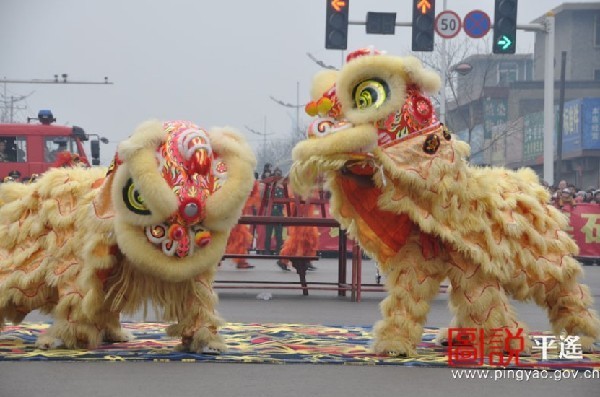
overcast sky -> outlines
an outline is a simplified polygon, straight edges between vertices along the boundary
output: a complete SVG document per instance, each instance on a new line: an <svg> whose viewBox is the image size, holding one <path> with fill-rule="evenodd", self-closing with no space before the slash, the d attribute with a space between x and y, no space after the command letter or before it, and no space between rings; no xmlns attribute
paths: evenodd
<svg viewBox="0 0 600 397"><path fill-rule="evenodd" d="M102 160L105 165L112 156L117 142L127 137L140 122L150 118L191 120L203 127L231 125L246 135L255 147L260 147L262 138L249 132L245 126L262 132L265 116L270 139L287 139L294 124L295 111L282 107L269 99L270 94L288 103L296 103L296 88L299 81L301 103L307 102L310 80L320 67L307 57L307 51L328 64L340 66L341 53L324 49L325 0L45 0L0 0L0 76L12 79L51 79L56 74L66 73L72 81L102 81L106 75L114 85L43 85L7 84L7 96L32 95L16 105L27 108L15 111L15 118L23 122L27 116L36 116L39 109L51 109L59 123L82 126L88 133L96 133L108 137L112 142L104 150ZM392 54L405 55L410 53L410 28L397 27L395 36L367 36L363 26L350 26L349 49L373 45ZM364 20L367 11L396 12L398 21L410 22L412 0L350 0L350 20ZM520 0L518 12L519 24L528 23L564 2L557 0ZM493 19L494 0L447 0L447 8L455 11L462 17L475 8L488 12ZM533 33L518 32L517 52L533 52ZM437 13L443 9L443 0L437 0Z"/></svg>

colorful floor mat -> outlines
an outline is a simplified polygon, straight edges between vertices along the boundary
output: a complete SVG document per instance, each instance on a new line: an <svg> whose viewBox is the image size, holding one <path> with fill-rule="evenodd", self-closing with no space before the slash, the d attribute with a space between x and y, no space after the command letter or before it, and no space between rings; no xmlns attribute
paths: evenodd
<svg viewBox="0 0 600 397"><path fill-rule="evenodd" d="M166 362L213 362L291 364L391 365L437 367L448 367L447 348L433 344L438 329L426 328L416 358L394 358L372 354L369 349L372 339L371 327L349 326L333 326L290 324L251 324L229 323L220 330L228 346L228 352L219 355L182 352L177 351L178 340L165 335L166 324L156 323L124 323L123 327L133 332L135 340L124 343L106 344L93 351L61 349L47 351L36 349L34 343L38 335L48 328L49 324L36 324L7 325L0 335L0 361L143 361ZM521 357L518 367L551 368L566 368L570 367L589 368L600 366L600 354L585 354L582 359L573 360L541 359L538 354L530 357Z"/></svg>

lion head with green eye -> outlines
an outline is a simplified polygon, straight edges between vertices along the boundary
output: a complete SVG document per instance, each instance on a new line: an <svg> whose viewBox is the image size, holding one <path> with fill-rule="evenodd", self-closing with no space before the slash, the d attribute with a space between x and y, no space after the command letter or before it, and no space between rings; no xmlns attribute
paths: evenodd
<svg viewBox="0 0 600 397"><path fill-rule="evenodd" d="M293 150L294 165L291 174L292 183L299 192L306 192L313 184L318 172L348 170L363 174L381 166L376 153L398 143L410 135L438 124L433 111L433 106L427 95L438 90L440 84L439 77L433 72L425 69L415 57L398 57L388 56L371 49L362 49L349 54L345 66L339 71L326 70L316 75L311 92L312 100L306 107L306 112L315 118L308 128L307 135L309 139L301 142Z"/></svg>
<svg viewBox="0 0 600 397"><path fill-rule="evenodd" d="M144 271L172 280L189 278L205 266L217 264L223 252L230 228L236 223L246 197L252 185L254 162L251 149L235 134L225 130L204 130L191 123L182 121L165 122L151 121L140 126L134 135L120 145L117 155L110 168L101 194L97 198L97 207L101 207L103 202L110 202L114 217L115 235L120 251Z"/></svg>
<svg viewBox="0 0 600 397"><path fill-rule="evenodd" d="M387 56L375 50L363 49L351 53L348 57L348 61L341 71L324 71L316 75L313 85L311 95L313 99L306 107L306 112L316 118L309 127L307 135L309 140L300 143L295 149L293 155L297 165L316 155L343 160L346 156L351 161L359 154L371 152L377 147L385 147L409 134L436 123L432 105L426 94L439 90L439 77L434 73L424 69L416 58Z"/></svg>

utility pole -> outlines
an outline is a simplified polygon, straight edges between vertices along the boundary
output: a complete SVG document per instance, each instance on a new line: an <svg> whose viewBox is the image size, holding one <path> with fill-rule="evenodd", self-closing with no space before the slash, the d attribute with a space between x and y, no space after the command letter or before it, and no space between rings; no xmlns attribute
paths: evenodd
<svg viewBox="0 0 600 397"><path fill-rule="evenodd" d="M300 126L299 122L300 112L300 108L304 107L304 104L300 104L300 99L299 88L300 84L297 80L296 87L296 103L294 104L284 102L278 99L273 96L270 96L270 99L280 105L288 108L292 108L296 110L295 129L295 137L297 137L300 132Z"/></svg>
<svg viewBox="0 0 600 397"><path fill-rule="evenodd" d="M266 143L267 143L266 139L267 133L266 134L267 126L267 117L265 114L264 118L263 133L262 132L263 140L263 158L267 159L266 158Z"/></svg>
<svg viewBox="0 0 600 397"><path fill-rule="evenodd" d="M2 111L0 115L0 122L6 123L4 122L13 123L14 121L14 113L15 109L20 110L26 109L26 106L19 106L14 104L24 100L33 94L32 92L28 95L23 95L16 97L11 95L10 98L7 93L7 85L8 84L4 83L4 88L2 98Z"/></svg>
<svg viewBox="0 0 600 397"><path fill-rule="evenodd" d="M263 156L262 154L263 163L267 162L266 156L267 157L266 149L267 145L267 137L268 135L272 135L274 133L267 133L267 117L265 114L264 119L263 128L263 132L260 132L249 127L250 126L245 126L246 129L252 133L263 137L263 150L262 148Z"/></svg>
<svg viewBox="0 0 600 397"><path fill-rule="evenodd" d="M15 108L18 110L23 110L27 108L24 106L19 106L14 104L27 98L29 96L21 96L16 98L12 95L9 100L5 99L5 103L8 102L10 103L9 107L10 109L8 122L13 124L14 120L14 114Z"/></svg>
<svg viewBox="0 0 600 397"><path fill-rule="evenodd" d="M296 83L296 106L297 104L296 111L296 133L300 135L300 127L299 123L300 111L300 92L299 94L300 88L300 83L298 80Z"/></svg>

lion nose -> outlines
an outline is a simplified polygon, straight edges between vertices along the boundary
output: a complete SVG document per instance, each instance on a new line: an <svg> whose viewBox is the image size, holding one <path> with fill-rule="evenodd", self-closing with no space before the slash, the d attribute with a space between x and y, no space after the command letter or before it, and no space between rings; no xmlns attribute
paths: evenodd
<svg viewBox="0 0 600 397"><path fill-rule="evenodd" d="M185 216L190 217L190 218L198 216L200 210L198 204L193 202L185 205L183 209Z"/></svg>
<svg viewBox="0 0 600 397"><path fill-rule="evenodd" d="M179 209L179 214L187 223L192 224L200 222L203 218L203 206L201 201L197 198L189 198L181 203Z"/></svg>

